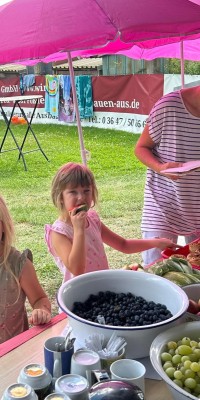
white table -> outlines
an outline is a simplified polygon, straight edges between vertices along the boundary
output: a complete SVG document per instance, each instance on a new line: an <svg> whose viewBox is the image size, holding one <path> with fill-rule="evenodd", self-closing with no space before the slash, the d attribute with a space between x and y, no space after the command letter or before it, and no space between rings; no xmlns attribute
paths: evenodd
<svg viewBox="0 0 200 400"><path fill-rule="evenodd" d="M44 363L43 349L44 341L50 337L60 335L66 326L68 321L65 319L50 327L36 336L27 341L8 353L1 357L0 362L0 397L1 397L6 387L7 387L13 383L16 383L19 372L21 368L30 363ZM173 400L171 395L169 392L165 382L160 380L146 379L145 384L145 400Z"/></svg>
<svg viewBox="0 0 200 400"><path fill-rule="evenodd" d="M36 135L33 130L32 126L32 122L38 103L39 99L42 98L42 95L30 95L28 96L24 95L22 96L18 96L0 97L0 107L2 115L6 124L6 130L0 145L0 154L4 152L10 152L8 151L18 150L19 154L18 157L18 161L22 157L23 162L25 171L27 169L26 163L23 155L34 151L41 151L46 160L49 161L46 155L42 149ZM14 133L12 125L12 119L16 107L18 107L20 110L27 123L23 126L26 128L24 136L21 145L19 145ZM29 132L32 134L37 144L37 148L32 150L27 151L23 152L23 148ZM23 108L23 102L28 100L34 100L34 105L29 121ZM8 150L3 150L4 143L9 132L14 140L16 147ZM11 113L10 118L8 118L4 109L6 102L12 102L13 104Z"/></svg>

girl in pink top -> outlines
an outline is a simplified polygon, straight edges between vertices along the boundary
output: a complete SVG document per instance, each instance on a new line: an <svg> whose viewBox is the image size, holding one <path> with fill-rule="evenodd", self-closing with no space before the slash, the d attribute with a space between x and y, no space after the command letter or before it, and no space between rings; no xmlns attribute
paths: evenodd
<svg viewBox="0 0 200 400"><path fill-rule="evenodd" d="M102 223L96 211L90 208L96 205L98 194L94 177L91 171L85 165L74 163L67 163L60 168L53 179L52 186L52 199L54 204L59 210L59 218L51 225L45 225L45 238L49 251L54 258L57 265L63 273L65 281L74 276L93 271L108 269L108 263L103 244L104 243L119 251L129 254L138 252L155 247L162 249L175 246L173 242L168 239L157 238L142 240L144 239L125 239L112 231ZM78 210L81 205L85 205L82 210Z"/></svg>

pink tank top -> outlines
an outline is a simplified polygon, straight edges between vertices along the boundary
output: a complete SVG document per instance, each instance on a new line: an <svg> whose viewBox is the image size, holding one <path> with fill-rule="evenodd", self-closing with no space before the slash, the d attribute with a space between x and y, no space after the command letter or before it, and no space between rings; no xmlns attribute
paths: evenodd
<svg viewBox="0 0 200 400"><path fill-rule="evenodd" d="M101 222L97 213L93 210L89 210L87 214L88 226L85 231L86 239L86 272L109 269L108 264L101 235ZM45 225L45 239L48 249L50 253L53 257L57 266L58 266L64 277L62 282L64 282L72 278L73 276L68 270L61 260L56 254L52 245L51 240L51 232L54 231L64 235L72 241L73 241L73 227L65 222L57 220L51 225L49 224Z"/></svg>

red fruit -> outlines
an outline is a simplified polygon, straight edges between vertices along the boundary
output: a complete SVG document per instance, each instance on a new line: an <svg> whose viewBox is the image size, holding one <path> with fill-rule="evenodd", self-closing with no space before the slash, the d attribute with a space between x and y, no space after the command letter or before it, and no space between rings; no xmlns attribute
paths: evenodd
<svg viewBox="0 0 200 400"><path fill-rule="evenodd" d="M200 311L198 303L197 303L193 300L189 299L189 306L187 310L189 312L193 314L196 314Z"/></svg>
<svg viewBox="0 0 200 400"><path fill-rule="evenodd" d="M130 267L132 268L131 269L135 271L139 270L138 269L138 266L134 265Z"/></svg>

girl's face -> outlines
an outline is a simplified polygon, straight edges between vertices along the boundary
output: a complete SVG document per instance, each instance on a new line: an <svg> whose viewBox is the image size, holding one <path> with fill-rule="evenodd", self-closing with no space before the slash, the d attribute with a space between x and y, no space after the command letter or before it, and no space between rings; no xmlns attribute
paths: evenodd
<svg viewBox="0 0 200 400"><path fill-rule="evenodd" d="M69 186L62 192L63 198L64 208L68 211L80 205L85 204L90 208L93 200L93 196L92 187L90 186L83 186L83 187L79 185L80 186L75 187L71 187Z"/></svg>

